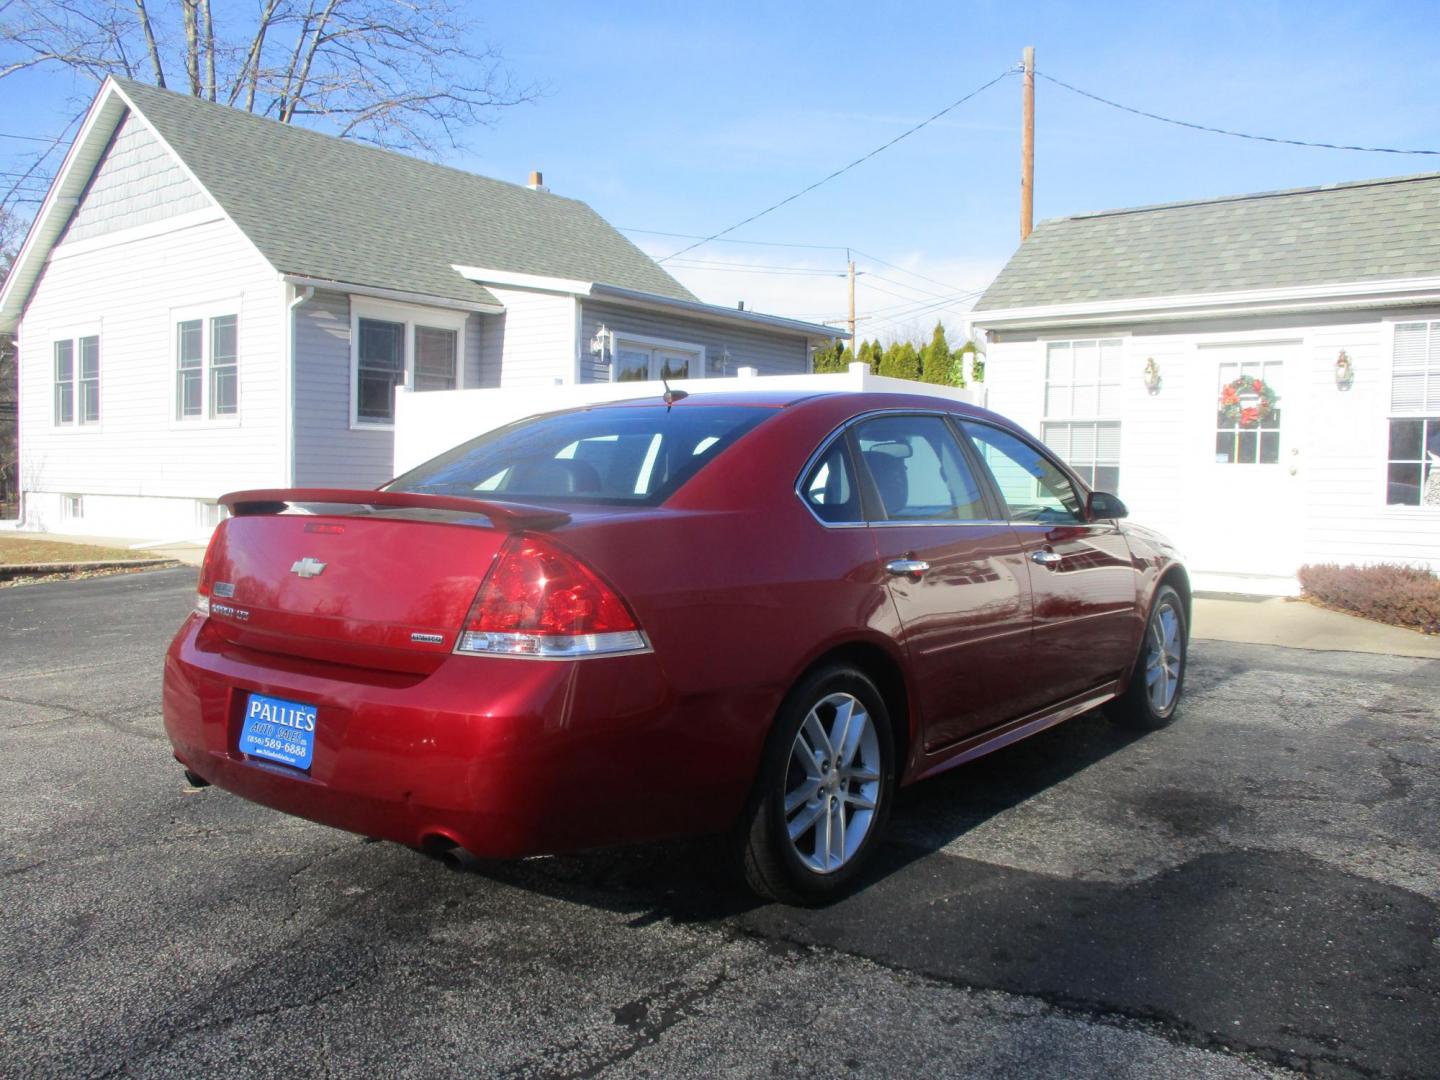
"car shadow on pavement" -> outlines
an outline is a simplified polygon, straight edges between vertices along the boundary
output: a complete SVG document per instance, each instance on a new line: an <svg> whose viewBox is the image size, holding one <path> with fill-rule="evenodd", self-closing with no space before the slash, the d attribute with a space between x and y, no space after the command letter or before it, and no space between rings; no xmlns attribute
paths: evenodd
<svg viewBox="0 0 1440 1080"><path fill-rule="evenodd" d="M1113 727L1097 710L901 791L896 800L883 845L867 868L835 903L934 853L999 814L1039 794L1127 746L1142 736ZM637 914L636 926L667 918L678 922L702 922L729 918L767 905L750 893L731 871L723 838L651 843L601 851L534 858L515 863L481 863L468 868L480 876L563 900Z"/></svg>

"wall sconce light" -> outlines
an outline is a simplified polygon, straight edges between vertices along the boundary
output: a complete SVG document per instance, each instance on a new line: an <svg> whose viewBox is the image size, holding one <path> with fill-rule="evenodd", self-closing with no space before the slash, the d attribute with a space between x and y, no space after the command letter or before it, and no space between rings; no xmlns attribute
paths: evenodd
<svg viewBox="0 0 1440 1080"><path fill-rule="evenodd" d="M1143 370L1143 380L1148 392L1152 395L1158 394L1162 383L1162 379L1159 368L1154 358L1149 357Z"/></svg>
<svg viewBox="0 0 1440 1080"><path fill-rule="evenodd" d="M1353 364L1346 351L1342 349L1339 353L1335 363L1334 376L1337 389L1344 391L1350 389L1354 380L1354 371Z"/></svg>
<svg viewBox="0 0 1440 1080"><path fill-rule="evenodd" d="M613 350L613 333L601 322L589 345L590 354L598 359L602 365L609 363L611 354Z"/></svg>

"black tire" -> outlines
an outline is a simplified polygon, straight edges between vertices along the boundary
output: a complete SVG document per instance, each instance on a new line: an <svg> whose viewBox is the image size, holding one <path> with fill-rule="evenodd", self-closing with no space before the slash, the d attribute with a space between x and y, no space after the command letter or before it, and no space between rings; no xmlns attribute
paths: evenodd
<svg viewBox="0 0 1440 1080"><path fill-rule="evenodd" d="M1107 717L1119 726L1139 731L1154 731L1168 726L1177 717L1187 662L1188 636L1184 605L1177 591L1168 585L1161 585L1154 597L1126 691L1103 708ZM1174 687L1167 704L1161 707L1152 693L1151 667L1158 648L1163 650L1160 665L1166 674L1160 677L1168 678L1173 671ZM1166 621L1171 616L1174 620L1169 646L1162 649L1161 643L1166 638Z"/></svg>
<svg viewBox="0 0 1440 1080"><path fill-rule="evenodd" d="M761 897L801 906L819 905L839 895L873 855L885 826L894 792L894 741L884 700L872 681L857 669L840 665L821 668L808 675L792 690L779 710L765 750L756 784L734 837L738 866L748 886ZM867 715L874 739L858 736L848 764L831 773L829 762L841 759L843 751L829 758L823 750L816 753L813 775L800 766L796 742L813 709L823 731L827 722L837 729L843 719L835 702L843 694L855 699ZM831 859L836 848L845 849L861 816L864 831L849 855L841 855L834 868L819 870L814 861ZM814 783L814 793L786 818L786 796L799 797ZM812 826L790 839L791 819L798 825L812 811L819 815ZM806 745L816 742L807 727Z"/></svg>

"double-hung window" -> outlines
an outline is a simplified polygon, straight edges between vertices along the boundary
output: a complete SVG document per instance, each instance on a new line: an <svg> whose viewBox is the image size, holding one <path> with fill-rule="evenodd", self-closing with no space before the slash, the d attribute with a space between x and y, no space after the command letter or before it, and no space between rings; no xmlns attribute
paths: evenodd
<svg viewBox="0 0 1440 1080"><path fill-rule="evenodd" d="M53 347L53 384L54 422L55 426L94 425L100 422L100 359L98 334L54 341Z"/></svg>
<svg viewBox="0 0 1440 1080"><path fill-rule="evenodd" d="M1395 325L1391 384L1387 473L1386 504L1432 507L1440 508L1440 321L1399 323Z"/></svg>
<svg viewBox="0 0 1440 1080"><path fill-rule="evenodd" d="M175 390L175 418L181 421L236 418L239 412L238 361L238 318L232 311L182 316L174 320Z"/></svg>
<svg viewBox="0 0 1440 1080"><path fill-rule="evenodd" d="M1045 379L1045 409L1041 429L1042 440L1071 466L1092 489L1115 493L1119 486L1122 380L1122 339L1090 339L1047 343Z"/></svg>
<svg viewBox="0 0 1440 1080"><path fill-rule="evenodd" d="M353 365L352 424L356 426L388 426L394 423L395 391L402 386L419 391L460 389L462 382L465 313L433 310L352 298L352 361Z"/></svg>

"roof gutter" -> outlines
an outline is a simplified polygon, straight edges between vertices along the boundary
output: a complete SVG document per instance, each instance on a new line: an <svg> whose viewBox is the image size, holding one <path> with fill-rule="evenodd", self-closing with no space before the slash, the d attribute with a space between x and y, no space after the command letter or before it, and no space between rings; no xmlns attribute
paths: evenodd
<svg viewBox="0 0 1440 1080"><path fill-rule="evenodd" d="M463 277L483 285L493 285L560 293L652 310L673 311L716 322L776 330L801 335L812 341L828 341L835 338L848 339L848 333L837 328L750 311L707 304L697 300L686 300L608 284L566 278L550 277L455 264L451 267Z"/></svg>
<svg viewBox="0 0 1440 1080"><path fill-rule="evenodd" d="M991 330L1033 329L1132 322L1150 322L1220 318L1249 315L1297 313L1419 305L1440 303L1440 277L1419 278L1217 293L1112 300L974 311L972 317L973 324Z"/></svg>
<svg viewBox="0 0 1440 1080"><path fill-rule="evenodd" d="M282 279L287 283L298 287L348 293L418 305L489 314L500 314L506 310L503 304L461 300L386 288L286 273Z"/></svg>

